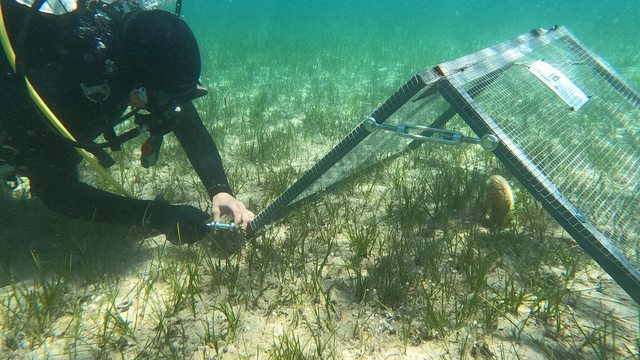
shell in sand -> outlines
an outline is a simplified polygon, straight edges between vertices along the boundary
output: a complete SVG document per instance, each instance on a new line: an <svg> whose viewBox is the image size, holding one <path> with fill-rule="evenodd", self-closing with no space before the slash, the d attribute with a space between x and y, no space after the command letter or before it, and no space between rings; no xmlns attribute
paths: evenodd
<svg viewBox="0 0 640 360"><path fill-rule="evenodd" d="M487 181L488 194L490 205L490 218L491 222L497 225L506 223L508 214L514 205L514 198L513 193L509 184L505 178L499 175L491 175Z"/></svg>

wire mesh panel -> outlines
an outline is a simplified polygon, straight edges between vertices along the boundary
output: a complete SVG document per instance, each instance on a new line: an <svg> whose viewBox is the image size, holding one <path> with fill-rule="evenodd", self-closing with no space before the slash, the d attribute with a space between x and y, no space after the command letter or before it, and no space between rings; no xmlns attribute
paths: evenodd
<svg viewBox="0 0 640 360"><path fill-rule="evenodd" d="M546 56L548 60L552 54L532 54L519 65L512 68L480 94L475 100L518 147L556 186L564 196L568 198L589 221L593 223L633 260L636 267L640 265L638 251L640 217L633 211L640 208L640 140L640 116L637 108L628 102L587 64L566 59L569 54L558 51L555 55L559 60L551 62L560 71L568 75L581 88L591 95L590 101L580 111L573 111L541 82L526 71L525 66L537 57Z"/></svg>
<svg viewBox="0 0 640 360"><path fill-rule="evenodd" d="M446 97L462 110L461 115L478 134L491 133L497 134L503 144L495 153L557 220L603 267L636 301L640 300L640 278L637 270L640 265L639 243L640 239L640 118L638 95L606 63L585 49L567 29L561 28L552 31L556 40L505 65L499 54L473 67L486 68L498 62L499 76L490 73L475 77L454 73L443 82L442 87ZM554 85L541 80L531 68L542 61L554 73L567 78L573 91L587 94L578 110ZM483 91L470 95L470 91L481 86Z"/></svg>
<svg viewBox="0 0 640 360"><path fill-rule="evenodd" d="M399 151L405 148L407 141L388 133L377 133L373 135L366 129L364 121L349 134L335 147L271 204L256 216L247 229L247 233L249 237L278 217L286 207L308 196L318 192L365 167L378 161L385 156ZM381 123L386 121L413 98L420 98L426 84L420 77L415 76L379 107L371 116Z"/></svg>

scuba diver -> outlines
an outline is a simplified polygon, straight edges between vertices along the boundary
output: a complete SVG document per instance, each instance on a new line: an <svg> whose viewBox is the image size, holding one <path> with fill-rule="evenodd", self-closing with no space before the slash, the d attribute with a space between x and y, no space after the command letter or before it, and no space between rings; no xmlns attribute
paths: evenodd
<svg viewBox="0 0 640 360"><path fill-rule="evenodd" d="M210 196L213 221L219 221L222 213L232 214L236 225L246 226L255 216L233 194L226 177L221 158L214 142L201 120L192 100L207 93L199 81L201 67L199 50L195 37L186 23L173 13L162 10L145 10L131 1L37 0L0 0L4 55L0 58L0 176L10 180L15 173L29 178L31 193L53 210L68 216L89 221L142 226L147 229L164 233L172 243L191 243L203 237L207 230L206 222L210 215L190 205L172 205L160 198L153 201L137 200L96 189L78 180L78 165L82 159L77 148L91 152L106 168L114 162L104 149L118 150L123 142L145 131L150 133L141 150L141 162L144 167L152 166L158 158L163 136L170 132L174 133ZM34 102L34 96L42 101L72 136L72 140L61 135ZM136 129L117 136L112 127L135 115ZM93 141L101 135L106 139L101 144ZM133 110L123 116L130 105Z"/></svg>

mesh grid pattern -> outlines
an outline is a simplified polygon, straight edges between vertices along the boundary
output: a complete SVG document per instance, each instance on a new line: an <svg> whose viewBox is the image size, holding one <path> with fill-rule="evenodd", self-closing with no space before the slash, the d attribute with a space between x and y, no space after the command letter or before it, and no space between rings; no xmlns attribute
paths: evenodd
<svg viewBox="0 0 640 360"><path fill-rule="evenodd" d="M408 141L392 133L378 130L370 133L366 130L363 122L349 134L335 147L272 203L260 213L256 217L249 225L247 233L250 238L257 231L272 222L287 207L330 186L335 183L373 164L406 148ZM424 104L430 98L420 99L425 90L425 81L420 76L415 76L370 115L379 123L393 124L398 123L408 114L415 117L419 124L434 120L421 112L433 112L437 110ZM442 104L447 103L441 98Z"/></svg>
<svg viewBox="0 0 640 360"><path fill-rule="evenodd" d="M332 185L342 179L378 163L384 159L395 155L405 150L413 140L398 136L395 132L379 130L375 130L360 143L358 147L351 151L315 182L293 202L299 201ZM440 115L451 106L440 95L436 94L429 97L421 98L423 92L427 90L427 88L416 95L386 120L383 124L395 126L402 124L410 124L428 126Z"/></svg>
<svg viewBox="0 0 640 360"><path fill-rule="evenodd" d="M528 158L550 179L560 192L630 260L636 268L640 267L638 244L640 232L640 110L597 72L596 60L582 58L563 42L557 41L524 57L502 74L497 80L493 79L475 99L480 106ZM564 74L591 97L581 110L574 112L544 84L526 69L527 65L543 59ZM464 86L468 89L488 81L487 77L482 77Z"/></svg>

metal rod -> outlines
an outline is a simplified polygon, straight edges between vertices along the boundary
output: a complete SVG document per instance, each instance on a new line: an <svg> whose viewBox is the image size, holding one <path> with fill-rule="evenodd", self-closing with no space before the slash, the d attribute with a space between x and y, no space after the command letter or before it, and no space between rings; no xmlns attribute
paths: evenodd
<svg viewBox="0 0 640 360"><path fill-rule="evenodd" d="M452 145L458 145L461 143L468 143L480 145L484 150L495 150L499 143L498 139L495 135L487 134L480 138L472 138L463 136L462 132L430 127L420 125L404 124L394 126L383 124L378 124L375 119L370 118L365 121L365 127L367 131L372 132L378 129L396 132L399 136L419 141L427 141ZM423 134L413 134L409 130L421 130ZM430 135L439 134L443 137L441 138L435 138ZM426 133L428 136L422 135Z"/></svg>

